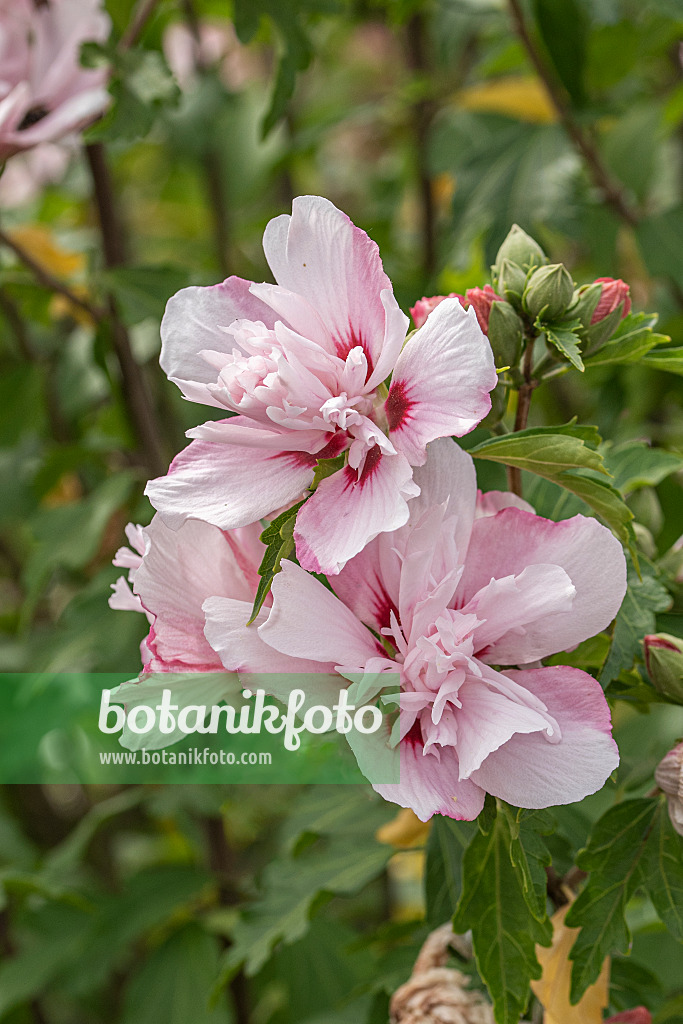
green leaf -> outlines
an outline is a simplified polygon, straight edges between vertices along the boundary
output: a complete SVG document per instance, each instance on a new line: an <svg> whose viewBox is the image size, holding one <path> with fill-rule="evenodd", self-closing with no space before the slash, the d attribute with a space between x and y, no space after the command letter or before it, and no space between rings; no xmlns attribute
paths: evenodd
<svg viewBox="0 0 683 1024"><path fill-rule="evenodd" d="M576 105L581 106L585 101L585 93L583 77L586 58L587 22L583 7L574 0L562 0L561 4L553 0L534 0L533 9L538 28L557 75Z"/></svg>
<svg viewBox="0 0 683 1024"><path fill-rule="evenodd" d="M641 220L636 229L636 238L646 266L651 275L674 279L679 286L683 286L683 254L681 250L680 239L683 232L683 204L673 209Z"/></svg>
<svg viewBox="0 0 683 1024"><path fill-rule="evenodd" d="M460 933L471 928L477 966L493 1000L495 1018L498 1024L517 1024L529 998L529 982L542 976L535 952L535 944L550 945L553 930L541 906L546 880L543 865L550 861L542 841L534 827L534 819L517 821L512 809L499 802L498 813L487 835L478 830L465 853L463 861L463 890L453 921L454 930Z"/></svg>
<svg viewBox="0 0 683 1024"><path fill-rule="evenodd" d="M106 272L103 276L113 292L118 302L118 306L127 325L133 326L148 318L160 321L169 298L189 283L188 274L184 269L176 266L139 266L135 267L120 267Z"/></svg>
<svg viewBox="0 0 683 1024"><path fill-rule="evenodd" d="M586 885L567 915L567 925L581 928L570 954L574 964L572 971L571 1001L575 1002L599 974L604 958L616 951L626 953L630 945L630 933L625 916L627 904L637 889L644 890L672 936L683 943L683 843L671 824L665 799L663 795L656 799L628 800L610 809L595 825L587 846L577 857L577 866L590 873Z"/></svg>
<svg viewBox="0 0 683 1024"><path fill-rule="evenodd" d="M337 787L331 796L329 787L320 786L308 791L299 802L293 819L285 829L280 853L266 867L258 897L235 926L231 934L232 945L226 956L219 984L225 984L242 964L248 976L259 972L277 942L291 943L301 938L306 932L315 909L331 895L348 895L356 893L381 872L393 852L392 848L375 840L375 833L391 814L391 806L373 797L365 787Z"/></svg>
<svg viewBox="0 0 683 1024"><path fill-rule="evenodd" d="M584 359L586 366L594 366L636 362L642 359L652 348L669 340L668 336L652 332L657 320L657 315L640 312L629 314L621 320L609 340L594 352L590 352Z"/></svg>
<svg viewBox="0 0 683 1024"><path fill-rule="evenodd" d="M260 539L267 546L259 568L260 579L255 598L249 623L254 621L262 607L266 597L269 592L275 575L280 571L282 558L287 558L294 550L294 539L293 534L297 512L304 503L304 499L284 512L273 520L261 535Z"/></svg>
<svg viewBox="0 0 683 1024"><path fill-rule="evenodd" d="M655 369L679 375L683 375L683 347L673 347L650 353L643 359L643 365Z"/></svg>
<svg viewBox="0 0 683 1024"><path fill-rule="evenodd" d="M580 348L580 338L576 329L581 327L581 320L575 320L564 324L550 325L543 325L543 329L549 342L555 346L569 361L574 367L582 372L584 371L584 363L581 357Z"/></svg>
<svg viewBox="0 0 683 1024"><path fill-rule="evenodd" d="M567 926L581 928L569 956L573 961L570 1000L576 1004L588 986L597 980L605 957L615 951L627 952L631 936L625 918L626 906L641 879L639 868L658 806L657 800L642 799L626 801L610 809L595 825L587 847L577 858L578 867L590 873L586 886L568 912L566 920Z"/></svg>
<svg viewBox="0 0 683 1024"><path fill-rule="evenodd" d="M229 1024L231 1018L223 997L216 1006L209 1006L209 997L218 966L219 952L218 941L195 924L190 924L175 933L147 957L126 988L121 1024L156 1024L160 1021L170 1024Z"/></svg>
<svg viewBox="0 0 683 1024"><path fill-rule="evenodd" d="M683 467L683 456L658 448L651 447L643 442L631 441L605 451L605 463L614 479L614 486L624 494L646 486L655 486L662 482L665 478Z"/></svg>
<svg viewBox="0 0 683 1024"><path fill-rule="evenodd" d="M683 942L683 839L674 829L669 815L665 797L661 796L659 802L659 808L648 841L642 865L642 884L650 898L659 916L669 931L679 942Z"/></svg>
<svg viewBox="0 0 683 1024"><path fill-rule="evenodd" d="M459 821L441 816L434 816L427 845L425 871L424 878L427 922L430 928L435 928L447 921L453 914L462 890L461 876L463 854L474 833L476 826L472 823Z"/></svg>
<svg viewBox="0 0 683 1024"><path fill-rule="evenodd" d="M631 670L636 656L640 654L642 641L645 635L656 631L656 622L655 613L667 610L671 604L671 598L665 587L659 582L655 569L647 560L641 559L641 575L637 573L630 559L627 559L627 590L622 604L616 618L608 656L600 675L600 681L603 687L618 677L623 670Z"/></svg>
<svg viewBox="0 0 683 1024"><path fill-rule="evenodd" d="M595 427L579 427L571 423L559 428L533 428L485 441L469 450L473 458L486 459L514 466L534 473L562 486L584 500L613 531L623 544L627 544L636 559L635 538L631 524L633 516L617 490L596 474L609 476L602 455L591 447L599 442L599 436Z"/></svg>

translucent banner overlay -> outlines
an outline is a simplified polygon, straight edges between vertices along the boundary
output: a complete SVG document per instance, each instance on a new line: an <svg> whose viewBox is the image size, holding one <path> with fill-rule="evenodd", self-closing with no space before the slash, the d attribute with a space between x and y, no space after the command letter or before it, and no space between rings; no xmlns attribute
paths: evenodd
<svg viewBox="0 0 683 1024"><path fill-rule="evenodd" d="M254 675L219 673L155 674L137 681L124 674L62 673L0 674L0 784L182 784L395 783L399 781L398 734L399 675L363 676L267 674Z"/></svg>

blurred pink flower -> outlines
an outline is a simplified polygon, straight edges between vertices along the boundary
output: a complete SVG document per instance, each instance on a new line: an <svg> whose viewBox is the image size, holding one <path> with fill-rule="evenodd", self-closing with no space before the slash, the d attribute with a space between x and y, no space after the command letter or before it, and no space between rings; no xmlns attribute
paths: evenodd
<svg viewBox="0 0 683 1024"><path fill-rule="evenodd" d="M0 207L6 209L18 206L31 201L39 196L45 186L60 181L66 172L71 156L68 146L61 144L43 143L30 150L15 155L13 159L9 160L0 178Z"/></svg>
<svg viewBox="0 0 683 1024"><path fill-rule="evenodd" d="M182 90L187 91L196 79L197 70L202 67L217 67L222 81L227 88L238 90L259 74L258 60L251 51L240 43L231 22L225 20L220 22L201 21L199 28L199 42L185 23L175 22L168 26L164 32L162 45L165 57Z"/></svg>
<svg viewBox="0 0 683 1024"><path fill-rule="evenodd" d="M420 299L410 310L411 315L417 328L421 327L426 321L430 313L447 298L456 298L465 309L473 306L480 327L485 334L488 330L488 324L491 308L494 301L503 301L490 285L486 284L483 288L477 287L468 289L465 296L455 293L451 293L447 296L439 295Z"/></svg>
<svg viewBox="0 0 683 1024"><path fill-rule="evenodd" d="M407 322L396 301L375 244L327 199L308 196L294 199L293 214L274 218L265 229L264 250L278 284L256 284L233 277L214 287L183 289L169 301L163 321L161 365L187 399L239 414L227 420L211 421L188 432L196 440L174 460L166 477L149 482L146 492L168 525L176 529L188 518L201 519L225 529L246 525L299 498L313 481L317 461L344 457L299 510L294 535L298 560L306 570L334 574L378 534L402 526L408 519L408 501L419 493L412 471L426 460L426 443L438 437L467 434L488 413L497 379L490 344L479 328L473 309L467 314L456 300L447 300L404 345ZM388 393L383 383L392 375Z"/></svg>
<svg viewBox="0 0 683 1024"><path fill-rule="evenodd" d="M596 279L594 283L599 283L603 285L599 301L591 320L591 325L600 322L616 309L623 301L622 319L631 311L631 303L629 285L621 279L614 279L606 277Z"/></svg>
<svg viewBox="0 0 683 1024"><path fill-rule="evenodd" d="M0 0L0 162L17 153L46 142L52 142L86 126L106 108L109 98L106 88L107 70L87 69L80 66L80 45L87 41L104 41L109 36L110 22L99 0L50 0L46 2L31 0Z"/></svg>
<svg viewBox="0 0 683 1024"><path fill-rule="evenodd" d="M469 821L480 814L486 791L518 806L536 808L577 801L600 788L619 762L607 703L598 681L579 669L563 666L528 668L534 662L575 645L606 627L616 615L626 590L626 565L620 543L594 519L579 515L558 523L538 517L511 494L486 495L479 516L473 459L448 438L431 443L426 464L414 472L421 494L411 502L409 523L392 533L382 533L344 567L334 581L334 593L292 561L284 561L273 583L273 607L254 633L235 602L215 599L206 602L206 635L228 670L259 671L275 652L335 671L359 683L364 699L378 695L385 673L401 673L400 783L375 786L385 798L411 809L424 821L436 813ZM351 741L362 769L364 752ZM522 666L502 671L500 665Z"/></svg>

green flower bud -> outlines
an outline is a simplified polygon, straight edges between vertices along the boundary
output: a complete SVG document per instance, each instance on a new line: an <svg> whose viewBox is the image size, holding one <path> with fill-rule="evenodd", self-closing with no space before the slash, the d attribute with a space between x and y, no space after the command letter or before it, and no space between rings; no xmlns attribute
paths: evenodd
<svg viewBox="0 0 683 1024"><path fill-rule="evenodd" d="M525 289L527 274L520 266L505 258L498 267L497 286L499 292L511 303L517 308L521 308L521 299Z"/></svg>
<svg viewBox="0 0 683 1024"><path fill-rule="evenodd" d="M543 320L550 321L556 320L563 316L572 300L574 285L571 276L563 264L551 264L542 267L535 271L530 277L523 296L523 308L533 318L541 317Z"/></svg>
<svg viewBox="0 0 683 1024"><path fill-rule="evenodd" d="M646 666L651 681L657 692L671 701L678 704L683 704L683 641L673 636L663 633L645 636L644 645Z"/></svg>
<svg viewBox="0 0 683 1024"><path fill-rule="evenodd" d="M515 223L512 227L497 253L495 265L499 274L504 260L507 260L528 272L532 267L541 267L547 263L547 257L538 243Z"/></svg>
<svg viewBox="0 0 683 1024"><path fill-rule="evenodd" d="M495 367L515 366L520 357L523 332L521 322L512 305L504 301L494 301L491 306L488 324L488 336L494 355Z"/></svg>

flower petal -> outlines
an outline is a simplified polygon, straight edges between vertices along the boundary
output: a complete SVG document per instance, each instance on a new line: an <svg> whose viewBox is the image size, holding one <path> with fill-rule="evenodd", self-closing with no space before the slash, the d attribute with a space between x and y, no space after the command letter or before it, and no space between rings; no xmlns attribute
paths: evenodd
<svg viewBox="0 0 683 1024"><path fill-rule="evenodd" d="M344 360L352 347L361 346L366 353L370 374L378 364L386 345L393 349L395 358L405 335L408 319L400 312L393 296L391 283L383 270L377 245L328 200L313 195L294 199L291 215L282 215L270 221L264 234L263 247L270 267L279 285L306 298L330 331L336 353ZM388 293L383 302L382 292Z"/></svg>
<svg viewBox="0 0 683 1024"><path fill-rule="evenodd" d="M621 546L608 529L595 520L581 515L556 523L511 506L492 516L478 519L473 526L465 571L456 596L461 607L494 578L517 576L532 564L554 564L564 569L576 590L571 614L553 610L535 621L532 644L527 651L521 640L516 653L519 665L572 647L602 630L612 621L622 602L626 586L626 564Z"/></svg>
<svg viewBox="0 0 683 1024"><path fill-rule="evenodd" d="M222 531L204 522L189 519L177 530L169 529L157 514L145 531L148 547L142 563L135 573L134 590L146 610L154 616L151 645L156 658L165 665L195 666L198 670L211 670L221 664L205 638L203 604L207 597L215 595L228 596L251 602L253 592L231 545ZM251 529L260 531L260 524Z"/></svg>
<svg viewBox="0 0 683 1024"><path fill-rule="evenodd" d="M469 778L488 756L516 735L543 732L549 729L548 719L537 710L515 701L491 688L482 680L468 678L458 691L458 697L463 706L455 712L457 724L457 746L461 779Z"/></svg>
<svg viewBox="0 0 683 1024"><path fill-rule="evenodd" d="M400 783L373 785L374 789L386 799L403 807L410 807L422 821L428 821L435 813L459 820L472 820L478 816L484 805L485 791L469 779L461 780L457 754L452 747L440 748L439 757L431 753L423 755L423 746L407 737L400 745Z"/></svg>
<svg viewBox="0 0 683 1024"><path fill-rule="evenodd" d="M168 301L161 326L162 345L160 363L170 380L176 383L185 397L201 404L223 407L210 393L205 385L216 382L217 372L199 353L206 350L230 353L236 345L233 339L224 329L237 319L260 321L269 329L273 327L276 318L272 309L250 292L250 282L234 276L221 283L210 287L189 287L180 290Z"/></svg>
<svg viewBox="0 0 683 1024"><path fill-rule="evenodd" d="M264 641L277 650L292 657L309 659L313 662L322 662L330 666L362 668L369 659L387 654L372 635L331 591L293 562L286 560L281 563L281 571L276 575L272 585L273 605L267 620L259 629L259 634Z"/></svg>
<svg viewBox="0 0 683 1024"><path fill-rule="evenodd" d="M188 519L199 519L225 529L245 526L264 517L301 496L312 480L315 457L302 452L278 452L234 445L194 441L174 459L167 475L150 481L144 491L169 527L176 530Z"/></svg>
<svg viewBox="0 0 683 1024"><path fill-rule="evenodd" d="M360 475L348 465L322 481L298 514L294 532L298 561L307 570L335 576L348 560L357 554L380 533L397 529L407 521L409 512L407 501L420 492L413 480L411 467L403 455L384 455L376 444L367 455Z"/></svg>
<svg viewBox="0 0 683 1024"><path fill-rule="evenodd" d="M600 789L619 762L618 749L611 736L610 712L601 687L592 677L579 669L559 666L503 673L544 702L550 714L560 726L562 738L559 743L549 742L542 734L516 735L487 758L471 778L488 792L517 806L535 808L575 802Z"/></svg>
<svg viewBox="0 0 683 1024"><path fill-rule="evenodd" d="M302 673L315 673L326 672L330 665L299 658L294 658L275 649L260 636L259 627L267 621L270 609L262 609L257 618L251 625L247 625L252 609L252 603L224 597L210 597L204 602L205 634L207 641L218 655L224 667L232 671L238 671L244 685L249 685L248 676L252 674L293 674L298 680ZM342 681L337 675L337 693Z"/></svg>
<svg viewBox="0 0 683 1024"><path fill-rule="evenodd" d="M425 449L428 441L452 435L461 436L473 429L487 414L491 407L489 392L495 387L497 379L492 352L488 340L479 327L474 310L465 312L457 299L446 299L435 308L424 325L410 337L397 361L385 407L392 441L414 466L423 464L426 458Z"/></svg>

